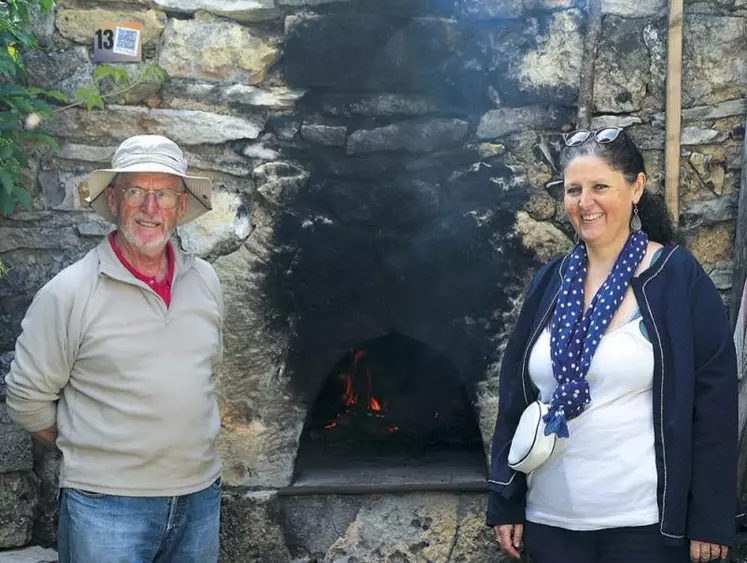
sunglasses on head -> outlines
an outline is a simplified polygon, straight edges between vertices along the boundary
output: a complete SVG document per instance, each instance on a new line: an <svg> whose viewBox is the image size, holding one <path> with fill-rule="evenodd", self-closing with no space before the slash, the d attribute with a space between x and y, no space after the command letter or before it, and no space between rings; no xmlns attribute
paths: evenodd
<svg viewBox="0 0 747 563"><path fill-rule="evenodd" d="M573 131L564 135L564 142L567 147L572 147L580 145L587 141L591 135L598 144L604 144L613 142L619 135L622 130L620 127L607 127L592 131L581 129Z"/></svg>

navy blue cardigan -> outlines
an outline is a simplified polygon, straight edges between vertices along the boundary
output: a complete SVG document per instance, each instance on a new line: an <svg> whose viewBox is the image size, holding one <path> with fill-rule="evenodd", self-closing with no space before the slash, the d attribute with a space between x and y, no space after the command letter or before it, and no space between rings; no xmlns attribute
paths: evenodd
<svg viewBox="0 0 747 563"><path fill-rule="evenodd" d="M736 354L725 308L713 283L693 256L680 246L666 245L657 261L631 283L654 349L653 414L661 535L675 544L690 539L731 546L733 542L737 501L737 468L738 446ZM532 280L515 328L503 355L499 387L499 413L493 438L489 484L490 492L487 525L524 522L526 475L509 469L507 456L513 434L524 408L537 398L538 392L527 374L529 352L551 316L568 257L560 257L545 265Z"/></svg>

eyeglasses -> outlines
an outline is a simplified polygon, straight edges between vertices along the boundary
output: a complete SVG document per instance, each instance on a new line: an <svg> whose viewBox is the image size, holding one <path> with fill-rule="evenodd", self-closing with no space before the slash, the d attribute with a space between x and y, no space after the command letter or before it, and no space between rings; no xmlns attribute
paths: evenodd
<svg viewBox="0 0 747 563"><path fill-rule="evenodd" d="M160 209L172 209L177 205L184 192L179 192L169 189L151 191L142 189L137 187L131 187L127 188L123 188L123 200L128 206L135 207L140 207L145 201L148 194L154 194L156 203Z"/></svg>
<svg viewBox="0 0 747 563"><path fill-rule="evenodd" d="M619 135L622 130L620 127L606 127L594 131L579 129L563 135L566 147L573 147L581 145L589 139L589 137L593 135L594 140L600 144L612 143Z"/></svg>

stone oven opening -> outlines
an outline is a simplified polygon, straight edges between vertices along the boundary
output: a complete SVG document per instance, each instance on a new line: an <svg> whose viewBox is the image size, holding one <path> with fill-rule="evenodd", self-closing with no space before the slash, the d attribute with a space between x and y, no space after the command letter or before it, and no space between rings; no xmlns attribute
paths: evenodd
<svg viewBox="0 0 747 563"><path fill-rule="evenodd" d="M394 332L350 349L330 371L309 413L301 438L294 476L294 487L337 487L348 488L378 486L389 488L462 488L466 486L484 486L486 469L484 449L475 414L457 370L447 358L415 339Z"/></svg>

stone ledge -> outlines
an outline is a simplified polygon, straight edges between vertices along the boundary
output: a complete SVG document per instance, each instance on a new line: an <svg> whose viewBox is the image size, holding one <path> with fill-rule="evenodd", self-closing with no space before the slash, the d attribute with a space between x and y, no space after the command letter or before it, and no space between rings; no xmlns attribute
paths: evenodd
<svg viewBox="0 0 747 563"><path fill-rule="evenodd" d="M153 0L159 8L172 12L176 12L184 14L193 14L197 11L205 11L241 22L256 22L270 20L278 18L280 14L274 0L233 0L218 2L211 0Z"/></svg>
<svg viewBox="0 0 747 563"><path fill-rule="evenodd" d="M53 119L46 123L46 132L64 138L80 138L70 134L77 131L79 136L121 140L131 136L143 134L159 134L167 136L181 145L218 144L233 140L246 139L256 139L264 127L264 118L253 116L249 118L191 110L157 109L112 105L105 111L90 111L74 109L59 113Z"/></svg>
<svg viewBox="0 0 747 563"><path fill-rule="evenodd" d="M47 549L37 546L32 546L19 549L4 551L0 551L0 561L3 563L56 563L59 559L56 551L52 549Z"/></svg>
<svg viewBox="0 0 747 563"><path fill-rule="evenodd" d="M355 131L349 136L347 144L347 154L355 154L391 150L402 150L410 152L428 152L457 144L465 138L469 129L469 123L456 119L435 118L433 119L415 119L397 123L373 129L367 129Z"/></svg>
<svg viewBox="0 0 747 563"><path fill-rule="evenodd" d="M489 111L481 117L475 136L480 140L494 139L529 129L546 129L557 130L570 119L570 112L567 108L563 108L544 105L536 105L516 108L502 108Z"/></svg>

